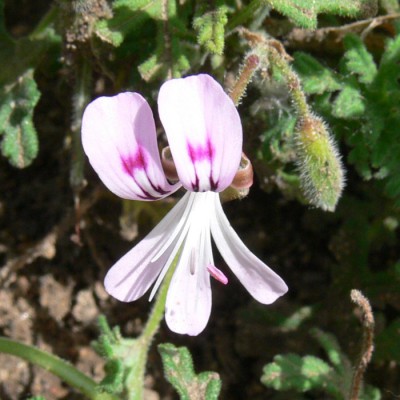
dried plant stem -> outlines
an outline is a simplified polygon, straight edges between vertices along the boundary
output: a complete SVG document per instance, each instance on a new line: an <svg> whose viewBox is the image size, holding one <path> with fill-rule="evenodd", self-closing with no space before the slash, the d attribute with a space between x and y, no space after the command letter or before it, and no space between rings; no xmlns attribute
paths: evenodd
<svg viewBox="0 0 400 400"><path fill-rule="evenodd" d="M166 59L168 66L167 79L172 79L173 77L172 59L173 59L172 55L171 36L170 38L169 25L168 14L169 0L162 0L161 2L162 16L163 34L165 54Z"/></svg>
<svg viewBox="0 0 400 400"><path fill-rule="evenodd" d="M346 34L351 33L361 33L363 38L375 28L391 20L400 18L400 13L395 13L358 21L346 25L331 27L326 27L314 30L308 29L294 28L285 38L286 45L290 48L306 47L310 49L317 48L321 49L321 45L325 49L331 49L331 46L326 46L326 42L331 42L337 46L337 43L341 41Z"/></svg>
<svg viewBox="0 0 400 400"><path fill-rule="evenodd" d="M374 341L374 326L375 324L371 306L368 300L359 290L353 289L350 295L352 300L359 308L362 314L362 321L363 334L361 351L359 359L354 371L349 397L349 400L358 400L364 374L371 359L374 348L373 339Z"/></svg>
<svg viewBox="0 0 400 400"><path fill-rule="evenodd" d="M77 64L76 78L76 82L74 90L73 105L73 116L71 125L72 147L72 160L70 174L70 183L74 192L75 202L79 203L79 195L81 191L85 186L84 171L85 158L81 142L81 131L82 117L84 110L90 99L90 84L92 76L92 70L89 61L84 57L81 56ZM76 207L78 210L78 207L76 203Z"/></svg>

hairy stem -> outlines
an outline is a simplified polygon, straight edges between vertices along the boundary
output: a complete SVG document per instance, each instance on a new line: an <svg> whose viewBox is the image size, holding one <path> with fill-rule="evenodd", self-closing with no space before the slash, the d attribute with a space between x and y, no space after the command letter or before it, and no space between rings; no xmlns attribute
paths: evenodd
<svg viewBox="0 0 400 400"><path fill-rule="evenodd" d="M250 54L245 60L240 72L234 85L229 94L231 98L237 107L241 99L245 93L246 89L252 78L254 74L258 68L260 63L259 57L255 54Z"/></svg>
<svg viewBox="0 0 400 400"><path fill-rule="evenodd" d="M354 371L351 388L350 391L349 400L358 400L362 384L362 380L367 367L371 359L374 348L373 339L374 341L374 318L369 300L359 291L354 289L351 292L351 299L359 308L362 314L362 321L363 335L360 356Z"/></svg>
<svg viewBox="0 0 400 400"><path fill-rule="evenodd" d="M126 379L127 400L143 400L143 388L144 378L147 361L147 355L153 339L158 330L164 314L166 300L168 289L180 255L180 251L179 251L172 263L165 277L157 295L155 303L145 327L141 335L133 345L132 352L135 356L133 360L129 360L132 367Z"/></svg>
<svg viewBox="0 0 400 400"><path fill-rule="evenodd" d="M54 355L43 351L35 347L17 342L8 338L0 337L0 352L16 356L43 368L57 376L72 387L76 389L91 399L96 400L117 400L117 397L110 394L103 393L99 393L97 389L97 383L87 376L78 370L71 364Z"/></svg>
<svg viewBox="0 0 400 400"><path fill-rule="evenodd" d="M310 116L310 110L308 105L306 99L304 92L302 91L300 81L297 75L293 70L285 58L286 53L282 54L281 51L284 51L280 44L276 46L279 42L269 41L270 45L268 49L268 57L271 64L277 67L281 74L283 75L290 93L293 105L300 118L306 118Z"/></svg>

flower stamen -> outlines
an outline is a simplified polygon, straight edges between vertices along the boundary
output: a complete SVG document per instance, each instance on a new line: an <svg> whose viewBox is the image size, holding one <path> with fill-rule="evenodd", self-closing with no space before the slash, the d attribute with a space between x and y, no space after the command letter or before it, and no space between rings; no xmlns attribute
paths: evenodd
<svg viewBox="0 0 400 400"><path fill-rule="evenodd" d="M228 283L228 279L223 273L223 272L218 269L218 268L211 264L210 263L207 267L207 270L213 278L225 285Z"/></svg>

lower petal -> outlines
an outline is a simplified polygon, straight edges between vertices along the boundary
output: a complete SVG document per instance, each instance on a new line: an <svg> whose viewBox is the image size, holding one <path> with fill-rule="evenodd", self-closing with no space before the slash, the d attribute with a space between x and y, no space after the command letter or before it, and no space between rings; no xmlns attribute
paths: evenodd
<svg viewBox="0 0 400 400"><path fill-rule="evenodd" d="M211 295L210 278L206 268L202 267L196 266L193 275L190 271L189 265L186 263L179 264L175 272L168 291L166 306L166 322L169 328L173 331L180 334L187 334L193 336L197 335L203 331L207 324L210 316L212 302Z"/></svg>
<svg viewBox="0 0 400 400"><path fill-rule="evenodd" d="M104 282L106 290L109 294L120 301L129 302L133 301L141 297L149 288L156 279L175 246L179 231L175 229L179 223L185 211L190 196L184 196L179 202L147 236L111 267L106 276ZM154 256L167 241L171 243L162 255L153 261ZM177 237L174 240L170 241L172 233Z"/></svg>
<svg viewBox="0 0 400 400"><path fill-rule="evenodd" d="M278 298L287 292L288 288L284 281L273 271L250 251L244 244L233 229L223 211L219 198L215 197L215 218L211 218L211 232L216 245L220 253L228 265L242 284L255 299L261 303L266 304L271 304Z"/></svg>
<svg viewBox="0 0 400 400"><path fill-rule="evenodd" d="M210 247L210 237L205 234L205 226L208 230L207 218L200 222L197 217L201 217L200 210L193 210L195 218L191 220L192 225L183 244L182 253L175 271L168 291L166 303L166 321L169 328L176 333L192 335L197 335L203 331L207 324L210 316L212 302L210 280L210 276L207 270L207 265L209 261L208 247ZM194 208L202 205L200 204L194 204Z"/></svg>

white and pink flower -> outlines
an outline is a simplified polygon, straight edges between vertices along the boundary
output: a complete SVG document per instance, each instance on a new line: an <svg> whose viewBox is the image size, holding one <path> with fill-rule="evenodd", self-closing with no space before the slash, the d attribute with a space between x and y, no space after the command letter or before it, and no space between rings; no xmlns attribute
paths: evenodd
<svg viewBox="0 0 400 400"><path fill-rule="evenodd" d="M180 79L172 79L163 84L159 92L158 105L159 115L168 139L179 182L174 184L170 183L164 173L158 150L155 123L150 107L141 94L128 92L111 97L100 97L89 104L84 113L82 125L82 138L83 146L91 164L105 185L115 194L125 199L140 200L156 200L166 197L182 186L188 191L175 206L147 236L110 268L105 279L105 287L109 294L122 301L129 302L138 299L154 284L150 295L152 299L172 262L180 251L179 259L168 292L166 303L166 322L172 331L183 334L196 335L203 331L209 319L212 301L211 296L210 275L225 285L229 280L215 265L212 252L211 236L228 266L253 297L263 304L270 304L287 291L287 286L279 276L247 249L230 225L223 211L218 193L229 187L239 167L242 151L242 128L240 118L233 102L218 83L208 75L198 75Z"/></svg>

